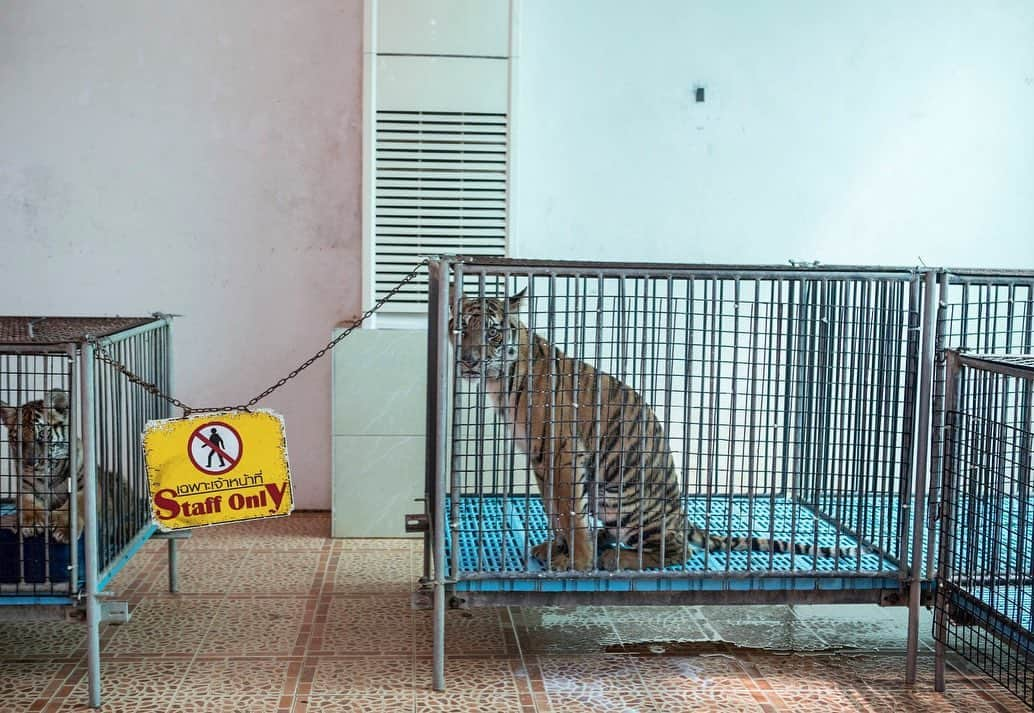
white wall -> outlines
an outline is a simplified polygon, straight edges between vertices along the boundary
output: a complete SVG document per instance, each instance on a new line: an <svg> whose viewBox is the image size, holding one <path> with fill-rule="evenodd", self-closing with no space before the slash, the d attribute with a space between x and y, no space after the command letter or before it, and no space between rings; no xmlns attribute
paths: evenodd
<svg viewBox="0 0 1034 713"><path fill-rule="evenodd" d="M359 307L362 17L360 0L134 2L113 0L91 3L37 1L3 3L0 23L0 314L137 314L160 310L184 314L175 327L177 396L191 404L214 405L248 400L323 345L337 322L355 315ZM298 508L328 508L330 501L330 362L324 359L261 404L285 414Z"/></svg>
<svg viewBox="0 0 1034 713"><path fill-rule="evenodd" d="M1034 4L1024 0L985 2L819 2L621 2L617 0L523 0L519 28L515 255L534 257L750 262L817 259L827 263L951 264L1034 268ZM693 103L693 87L706 87L706 103Z"/></svg>

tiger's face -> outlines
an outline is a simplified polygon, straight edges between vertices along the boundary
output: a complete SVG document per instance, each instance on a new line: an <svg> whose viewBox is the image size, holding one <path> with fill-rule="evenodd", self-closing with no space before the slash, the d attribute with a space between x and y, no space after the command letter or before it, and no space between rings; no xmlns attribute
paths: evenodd
<svg viewBox="0 0 1034 713"><path fill-rule="evenodd" d="M457 358L458 373L464 378L474 380L482 377L498 380L508 373L518 357L521 325L517 315L525 291L523 290L505 301L500 299L460 298L460 316L453 315L450 319L450 331L460 330L459 351Z"/></svg>
<svg viewBox="0 0 1034 713"><path fill-rule="evenodd" d="M19 406L0 405L0 418L7 431L7 439L10 455L22 475L30 475L54 471L68 456L68 393L59 389L51 389L43 399L27 402Z"/></svg>

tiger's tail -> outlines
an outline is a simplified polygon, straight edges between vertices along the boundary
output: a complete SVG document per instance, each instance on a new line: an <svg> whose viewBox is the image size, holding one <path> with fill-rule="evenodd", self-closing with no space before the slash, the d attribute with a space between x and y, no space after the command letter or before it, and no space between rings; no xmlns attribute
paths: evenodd
<svg viewBox="0 0 1034 713"><path fill-rule="evenodd" d="M693 528L689 534L689 538L693 544L710 552L741 552L748 551L784 554L792 552L799 555L814 556L837 559L856 557L859 553L859 547L817 546L809 543L791 542L785 540L769 539L750 536L726 536L708 535L698 528Z"/></svg>

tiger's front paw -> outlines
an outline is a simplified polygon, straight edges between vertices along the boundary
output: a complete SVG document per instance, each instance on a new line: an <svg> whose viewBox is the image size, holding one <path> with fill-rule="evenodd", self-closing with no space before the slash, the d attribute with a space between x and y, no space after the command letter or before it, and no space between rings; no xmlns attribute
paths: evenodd
<svg viewBox="0 0 1034 713"><path fill-rule="evenodd" d="M562 543L555 540L547 540L531 548L531 555L544 565L549 565L553 570L566 569L569 561L566 550L566 546Z"/></svg>
<svg viewBox="0 0 1034 713"><path fill-rule="evenodd" d="M33 497L26 495L19 500L18 509L19 529L23 538L31 538L42 534L46 531L48 524L47 512L44 506Z"/></svg>

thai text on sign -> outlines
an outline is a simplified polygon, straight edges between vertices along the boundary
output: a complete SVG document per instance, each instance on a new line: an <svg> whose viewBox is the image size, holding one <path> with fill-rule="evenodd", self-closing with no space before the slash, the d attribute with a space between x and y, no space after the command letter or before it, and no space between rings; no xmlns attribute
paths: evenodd
<svg viewBox="0 0 1034 713"><path fill-rule="evenodd" d="M253 412L211 413L189 418L150 421L144 429L143 443L154 520L159 528L166 531L200 526L287 515L293 510L293 503L283 418L274 412L261 410Z"/></svg>

